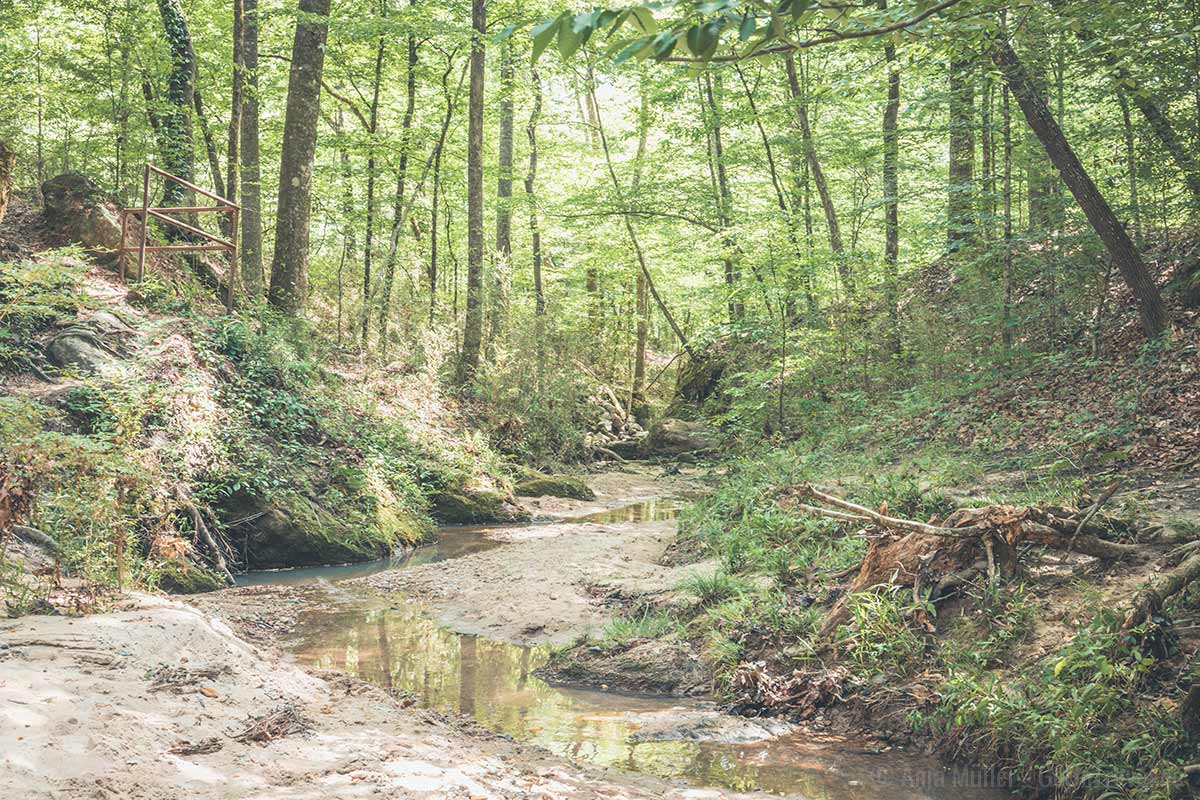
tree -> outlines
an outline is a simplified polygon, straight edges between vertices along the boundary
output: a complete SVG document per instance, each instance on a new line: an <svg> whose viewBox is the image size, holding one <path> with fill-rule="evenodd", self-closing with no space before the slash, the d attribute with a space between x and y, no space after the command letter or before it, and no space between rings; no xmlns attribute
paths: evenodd
<svg viewBox="0 0 1200 800"><path fill-rule="evenodd" d="M171 68L167 85L168 108L159 118L158 130L164 170L190 182L194 177L194 166L192 128L192 112L195 89L195 57L192 41L180 0L158 0L158 6L171 56ZM172 181L167 181L164 188L162 202L164 206L184 205L189 193L183 186Z"/></svg>
<svg viewBox="0 0 1200 800"><path fill-rule="evenodd" d="M241 37L242 63L245 77L243 90L241 94L242 106L239 120L241 201L241 230L240 250L241 272L248 294L253 298L261 298L264 284L261 203L261 182L259 126L258 37L258 0L243 0L243 11Z"/></svg>
<svg viewBox="0 0 1200 800"><path fill-rule="evenodd" d="M726 171L720 106L718 102L722 86L719 72L715 76L705 73L703 87L709 115L709 141L708 156L710 172L716 187L716 201L724 251L723 255L724 275L728 295L727 306L731 323L740 320L744 313L744 306L737 296L739 275L731 254L734 245L729 231L731 224L732 196Z"/></svg>
<svg viewBox="0 0 1200 800"><path fill-rule="evenodd" d="M1135 298L1142 327L1147 336L1156 336L1169 326L1169 318L1161 294L1123 226L1117 218L1070 146L1044 100L1037 92L1033 81L1006 39L998 36L992 46L992 58L1003 74L1007 85L1022 111L1028 123L1109 253Z"/></svg>
<svg viewBox="0 0 1200 800"><path fill-rule="evenodd" d="M275 245L272 262L269 300L272 306L287 313L297 313L305 303L309 252L309 222L311 206L312 171L319 118L321 83L331 0L300 0L290 68L282 147Z"/></svg>
<svg viewBox="0 0 1200 800"><path fill-rule="evenodd" d="M975 161L973 108L974 104L973 78L969 59L955 56L949 64L949 136L948 217L947 224L948 246L951 252L973 242L975 229L974 165Z"/></svg>
<svg viewBox="0 0 1200 800"><path fill-rule="evenodd" d="M511 42L506 38L501 44L500 59L500 90L497 187L495 230L495 248L492 296L489 310L488 355L490 360L504 324L507 288L507 277L512 255L511 232L513 177L513 144L514 110L513 106L514 76Z"/></svg>
<svg viewBox="0 0 1200 800"><path fill-rule="evenodd" d="M884 39L884 54L887 67L887 94L882 125L883 152L882 177L885 212L884 285L884 298L889 318L889 333L888 348L891 353L898 356L901 352L898 299L899 222L898 217L899 210L898 147L899 139L897 127L900 101L900 75L894 42ZM886 8L886 0L879 0L881 10Z"/></svg>
<svg viewBox="0 0 1200 800"><path fill-rule="evenodd" d="M483 184L482 165L483 143L484 39L486 32L486 13L485 0L472 0L472 25L474 33L471 45L469 76L467 177L468 236L467 295L462 345L456 376L457 383L462 387L472 383L479 367L483 322Z"/></svg>

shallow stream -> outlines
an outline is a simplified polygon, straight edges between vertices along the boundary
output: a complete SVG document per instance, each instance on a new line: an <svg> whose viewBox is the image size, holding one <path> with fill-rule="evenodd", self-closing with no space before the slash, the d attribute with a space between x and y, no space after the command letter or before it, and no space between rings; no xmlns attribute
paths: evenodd
<svg viewBox="0 0 1200 800"><path fill-rule="evenodd" d="M437 542L400 558L357 565L259 573L244 577L242 583L316 583L322 600L302 613L292 651L304 664L348 672L385 688L413 693L422 706L471 716L484 727L571 758L700 785L769 792L818 800L992 800L1008 794L981 787L988 776L944 768L932 759L896 752L874 753L846 741L790 731L773 737L768 725L725 717L709 702L566 688L550 685L533 674L549 655L544 647L519 646L455 632L437 625L419 603L388 600L339 585L338 581L390 569L402 569L503 546L487 536L495 527L446 527ZM580 522L635 523L673 517L678 506L668 501L649 501L573 519Z"/></svg>

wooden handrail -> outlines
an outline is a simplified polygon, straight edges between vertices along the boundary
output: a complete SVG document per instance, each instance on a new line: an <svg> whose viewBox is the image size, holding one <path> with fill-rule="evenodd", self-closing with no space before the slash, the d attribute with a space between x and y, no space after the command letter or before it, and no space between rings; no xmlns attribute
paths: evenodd
<svg viewBox="0 0 1200 800"><path fill-rule="evenodd" d="M206 197L224 205L230 206L235 205L233 202L221 196L203 189L184 179L166 172L148 163L147 168L153 172L165 178Z"/></svg>
<svg viewBox="0 0 1200 800"><path fill-rule="evenodd" d="M235 246L233 243L201 229L174 218L160 210L155 208L147 209L148 215L165 222L169 223L189 232L202 237L217 244L221 244L231 248ZM170 209L175 212L178 209Z"/></svg>
<svg viewBox="0 0 1200 800"><path fill-rule="evenodd" d="M138 281L144 274L146 252L228 252L230 257L225 305L228 311L232 311L234 287L236 283L238 259L238 226L241 210L239 205L223 197L147 163L144 171L141 209L123 209L121 216L121 238L119 252L119 269L122 282L126 279L126 253L138 250ZM157 175L215 202L215 206L150 207L151 175ZM148 240L149 218L154 218L200 237L213 244L149 245ZM230 241L171 216L170 213L216 212L230 214ZM141 229L138 243L135 247L126 245L129 217L140 213Z"/></svg>

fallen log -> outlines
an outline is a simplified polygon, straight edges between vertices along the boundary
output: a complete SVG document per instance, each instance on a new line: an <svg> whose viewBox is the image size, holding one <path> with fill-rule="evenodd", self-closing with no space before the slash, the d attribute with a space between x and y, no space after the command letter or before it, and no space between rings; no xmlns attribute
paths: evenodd
<svg viewBox="0 0 1200 800"><path fill-rule="evenodd" d="M1183 561L1178 567L1162 573L1152 580L1136 594L1123 622L1123 626L1126 630L1150 620L1172 598L1183 591L1200 577L1200 553L1195 553Z"/></svg>

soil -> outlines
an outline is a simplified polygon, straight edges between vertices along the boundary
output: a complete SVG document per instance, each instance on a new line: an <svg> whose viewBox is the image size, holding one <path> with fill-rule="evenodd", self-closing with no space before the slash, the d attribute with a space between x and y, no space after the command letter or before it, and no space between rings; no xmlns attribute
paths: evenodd
<svg viewBox="0 0 1200 800"><path fill-rule="evenodd" d="M585 501L548 497L534 499L528 506L533 516L548 520L543 524L491 531L490 536L507 542L505 547L401 571L382 572L347 584L365 584L377 590L417 598L430 606L439 624L459 632L517 644L569 644L588 634L599 634L614 615L607 597L635 595L646 599L671 592L689 573L714 567L710 564L670 567L659 563L675 536L676 524L673 519L632 522L587 522L565 521L645 500L697 491L700 487L696 475L660 476L657 469L638 465L625 471L598 474L589 483L597 499Z"/></svg>
<svg viewBox="0 0 1200 800"><path fill-rule="evenodd" d="M216 798L486 797L491 798L721 798L745 795L696 789L596 768L581 767L481 731L470 723L407 707L405 699L336 673L321 674L298 668L271 645L257 647L240 638L222 618L172 600L137 594L127 596L114 611L83 617L37 616L4 623L0 638L0 796L32 799L118 798L132 800L169 797ZM276 728L280 737L258 742L241 735L273 712L292 724Z"/></svg>

